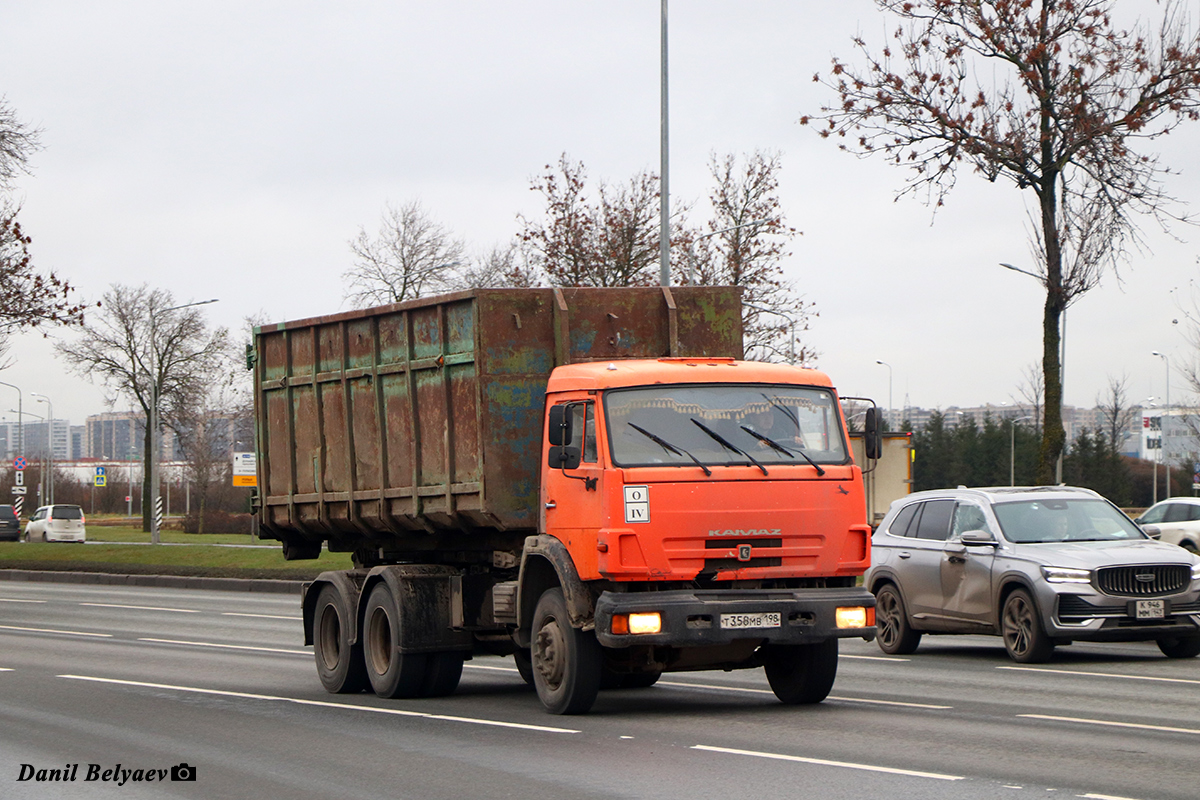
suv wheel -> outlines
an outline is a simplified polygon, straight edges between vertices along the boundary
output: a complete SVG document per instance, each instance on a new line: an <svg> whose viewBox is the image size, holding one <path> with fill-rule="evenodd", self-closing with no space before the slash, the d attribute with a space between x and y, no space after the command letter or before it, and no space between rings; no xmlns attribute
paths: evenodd
<svg viewBox="0 0 1200 800"><path fill-rule="evenodd" d="M1005 647L1010 657L1018 663L1040 663L1050 660L1055 644L1043 629L1038 609L1028 592L1021 588L1012 592L1005 601L1001 617L1001 631Z"/></svg>
<svg viewBox="0 0 1200 800"><path fill-rule="evenodd" d="M1156 643L1164 655L1171 658L1190 658L1200 655L1200 636L1188 636L1184 637L1160 638Z"/></svg>
<svg viewBox="0 0 1200 800"><path fill-rule="evenodd" d="M881 650L887 654L901 655L913 653L917 649L923 633L913 629L909 624L903 602L898 590L893 584L885 584L876 592L876 621L877 633L876 640Z"/></svg>

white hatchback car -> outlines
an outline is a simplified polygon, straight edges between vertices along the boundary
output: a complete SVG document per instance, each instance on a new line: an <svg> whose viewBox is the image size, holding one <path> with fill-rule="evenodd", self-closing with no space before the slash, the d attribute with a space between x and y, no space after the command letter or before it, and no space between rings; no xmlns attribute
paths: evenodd
<svg viewBox="0 0 1200 800"><path fill-rule="evenodd" d="M27 524L25 532L25 541L60 542L84 542L86 538L84 513L78 505L52 505L38 508Z"/></svg>
<svg viewBox="0 0 1200 800"><path fill-rule="evenodd" d="M1188 497L1179 497L1161 501L1148 509L1134 521L1140 525L1147 534L1162 541L1178 545L1195 553L1200 553L1200 498Z"/></svg>

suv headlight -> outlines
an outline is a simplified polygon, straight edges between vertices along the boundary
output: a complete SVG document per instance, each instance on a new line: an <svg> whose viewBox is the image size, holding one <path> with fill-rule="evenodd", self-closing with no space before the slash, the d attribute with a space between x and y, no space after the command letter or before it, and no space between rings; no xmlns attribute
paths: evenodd
<svg viewBox="0 0 1200 800"><path fill-rule="evenodd" d="M1041 571L1045 580L1050 583L1091 584L1091 570L1071 568L1042 566ZM1194 567L1193 574L1196 572Z"/></svg>
<svg viewBox="0 0 1200 800"><path fill-rule="evenodd" d="M1200 563L1192 565L1192 581L1200 581Z"/></svg>

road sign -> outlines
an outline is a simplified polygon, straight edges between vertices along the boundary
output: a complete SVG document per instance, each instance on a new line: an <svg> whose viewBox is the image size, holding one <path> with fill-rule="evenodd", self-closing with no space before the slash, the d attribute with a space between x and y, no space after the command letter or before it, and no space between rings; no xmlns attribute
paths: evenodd
<svg viewBox="0 0 1200 800"><path fill-rule="evenodd" d="M13 486L12 491L13 495L25 495L27 492L27 487L23 486Z"/></svg>
<svg viewBox="0 0 1200 800"><path fill-rule="evenodd" d="M14 474L14 485L19 486L24 486L24 471L16 471Z"/></svg>
<svg viewBox="0 0 1200 800"><path fill-rule="evenodd" d="M25 469L28 465L27 460L23 457L18 457L14 459L13 465L15 470L20 471Z"/></svg>
<svg viewBox="0 0 1200 800"><path fill-rule="evenodd" d="M102 466L98 466L94 468L93 485L96 487L106 487L106 468Z"/></svg>
<svg viewBox="0 0 1200 800"><path fill-rule="evenodd" d="M256 468L256 454L252 452L234 452L233 457L233 486L244 487L257 487Z"/></svg>

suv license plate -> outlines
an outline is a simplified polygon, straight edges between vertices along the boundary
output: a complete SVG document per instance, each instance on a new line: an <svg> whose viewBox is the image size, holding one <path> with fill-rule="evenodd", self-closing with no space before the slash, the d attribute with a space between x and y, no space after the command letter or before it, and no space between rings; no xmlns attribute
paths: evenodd
<svg viewBox="0 0 1200 800"><path fill-rule="evenodd" d="M1165 602L1162 600L1138 600L1136 603L1136 619L1161 619L1165 617Z"/></svg>
<svg viewBox="0 0 1200 800"><path fill-rule="evenodd" d="M781 614L777 612L764 612L748 614L720 614L720 628L725 629L745 629L776 628L781 627Z"/></svg>

